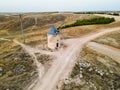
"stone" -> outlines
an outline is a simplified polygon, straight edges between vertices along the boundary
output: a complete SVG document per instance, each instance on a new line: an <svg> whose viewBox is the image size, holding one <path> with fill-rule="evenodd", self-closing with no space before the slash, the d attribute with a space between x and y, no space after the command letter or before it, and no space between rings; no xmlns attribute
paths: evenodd
<svg viewBox="0 0 120 90"><path fill-rule="evenodd" d="M93 68L89 68L90 73L92 70L93 72Z"/></svg>
<svg viewBox="0 0 120 90"><path fill-rule="evenodd" d="M114 73L112 70L108 71L112 74Z"/></svg>
<svg viewBox="0 0 120 90"><path fill-rule="evenodd" d="M73 88L73 90L79 90L79 88Z"/></svg>
<svg viewBox="0 0 120 90"><path fill-rule="evenodd" d="M80 78L83 78L83 76L84 75L80 74Z"/></svg>
<svg viewBox="0 0 120 90"><path fill-rule="evenodd" d="M65 84L69 84L71 80L71 79L66 78L64 81Z"/></svg>
<svg viewBox="0 0 120 90"><path fill-rule="evenodd" d="M2 66L1 68L0 66L0 72L4 71L3 70Z"/></svg>
<svg viewBox="0 0 120 90"><path fill-rule="evenodd" d="M83 68L80 68L80 70L83 70Z"/></svg>
<svg viewBox="0 0 120 90"><path fill-rule="evenodd" d="M71 90L71 86L70 85L66 85L65 88L65 90Z"/></svg>
<svg viewBox="0 0 120 90"><path fill-rule="evenodd" d="M3 69L4 68L0 67L0 78L3 74Z"/></svg>
<svg viewBox="0 0 120 90"><path fill-rule="evenodd" d="M87 85L86 85L79 90L90 90L89 86Z"/></svg>
<svg viewBox="0 0 120 90"><path fill-rule="evenodd" d="M16 74L19 74L23 72L25 67L22 65L17 65L14 70L15 75Z"/></svg>
<svg viewBox="0 0 120 90"><path fill-rule="evenodd" d="M0 73L0 77L4 74Z"/></svg>

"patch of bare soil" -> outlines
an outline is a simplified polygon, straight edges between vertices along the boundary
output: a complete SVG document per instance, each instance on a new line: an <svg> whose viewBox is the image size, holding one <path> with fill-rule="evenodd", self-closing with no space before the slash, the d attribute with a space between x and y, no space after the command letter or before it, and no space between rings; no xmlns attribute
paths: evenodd
<svg viewBox="0 0 120 90"><path fill-rule="evenodd" d="M53 60L52 56L46 54L36 53L35 54L36 56L38 61L44 66L44 70L46 70L43 72L47 72L47 71L51 66L51 64Z"/></svg>

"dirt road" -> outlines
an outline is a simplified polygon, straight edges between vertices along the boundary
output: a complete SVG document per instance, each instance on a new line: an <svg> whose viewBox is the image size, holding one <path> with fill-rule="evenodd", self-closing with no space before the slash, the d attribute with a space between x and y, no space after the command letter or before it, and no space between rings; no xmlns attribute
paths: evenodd
<svg viewBox="0 0 120 90"><path fill-rule="evenodd" d="M112 47L110 46L105 45L96 43L95 42L91 42L87 44L87 48L88 47L98 52L99 53L101 53L110 57L117 62L120 63L120 50Z"/></svg>
<svg viewBox="0 0 120 90"><path fill-rule="evenodd" d="M36 57L34 52L37 50L34 50L28 46L25 45L21 43L16 40L12 40L17 44L20 45L32 58L33 56L33 60L37 67L38 75L39 73L39 78L41 78L43 76L44 72L44 68L41 63L39 63Z"/></svg>
<svg viewBox="0 0 120 90"><path fill-rule="evenodd" d="M53 62L51 67L42 79L43 80L41 80L36 84L35 85L32 89L33 90L55 90L57 84L68 76L71 71L73 67L75 62L76 62L77 57L79 54L79 53L87 42L91 40L101 36L107 33L110 33L111 32L120 30L120 26L119 28L113 28L109 29L101 30L101 32L97 33L92 34L94 35L90 35L80 38L76 39L72 39L66 40L63 42L66 43L68 47L64 49L59 52L61 54L59 54L60 56Z"/></svg>
<svg viewBox="0 0 120 90"><path fill-rule="evenodd" d="M11 40L3 38L0 38L0 40L7 41L11 41Z"/></svg>

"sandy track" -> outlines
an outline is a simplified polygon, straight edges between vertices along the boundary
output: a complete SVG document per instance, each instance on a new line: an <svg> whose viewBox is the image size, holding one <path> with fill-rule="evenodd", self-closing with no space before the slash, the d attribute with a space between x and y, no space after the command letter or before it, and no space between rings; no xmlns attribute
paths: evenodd
<svg viewBox="0 0 120 90"><path fill-rule="evenodd" d="M117 62L120 63L120 50L112 47L110 46L105 45L96 43L95 42L91 42L87 44L87 48L88 47L98 52L99 53L101 53L110 57Z"/></svg>
<svg viewBox="0 0 120 90"><path fill-rule="evenodd" d="M32 90L55 90L56 86L60 80L61 80L67 77L71 71L73 67L75 62L76 62L77 57L79 54L79 53L87 42L91 40L101 36L107 33L110 33L111 32L120 30L120 27L118 28L107 29L101 30L102 32L97 33L90 35L80 38L76 39L71 39L64 41L65 44L65 41L68 46L65 50L64 48L62 52L60 52L61 54L61 56L60 56L53 62L51 67L45 75L42 80L41 80L34 86Z"/></svg>
<svg viewBox="0 0 120 90"><path fill-rule="evenodd" d="M44 68L42 64L38 62L37 58L36 57L34 52L36 51L34 50L28 46L25 45L21 43L16 40L12 40L17 44L20 45L32 58L33 56L33 60L37 67L38 75L39 73L39 78L43 78L42 77L44 73Z"/></svg>
<svg viewBox="0 0 120 90"><path fill-rule="evenodd" d="M10 39L0 38L0 40L7 41L12 41Z"/></svg>

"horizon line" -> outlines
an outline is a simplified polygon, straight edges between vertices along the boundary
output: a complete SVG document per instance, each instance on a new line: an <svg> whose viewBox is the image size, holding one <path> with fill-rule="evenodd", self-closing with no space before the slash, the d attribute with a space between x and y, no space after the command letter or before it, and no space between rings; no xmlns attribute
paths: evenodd
<svg viewBox="0 0 120 90"><path fill-rule="evenodd" d="M87 11L24 11L20 12L12 11L8 11L0 12L1 13L68 13L81 12L120 12L120 10L89 10Z"/></svg>

